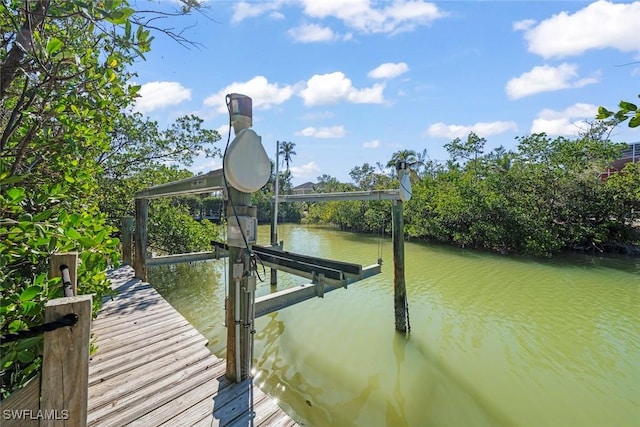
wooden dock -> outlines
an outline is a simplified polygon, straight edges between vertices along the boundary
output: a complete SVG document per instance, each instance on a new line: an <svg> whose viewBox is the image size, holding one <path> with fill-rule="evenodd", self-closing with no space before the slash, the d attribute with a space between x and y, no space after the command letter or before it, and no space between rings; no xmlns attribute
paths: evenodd
<svg viewBox="0 0 640 427"><path fill-rule="evenodd" d="M207 339L200 333L147 283L133 279L133 269L125 267L114 271L110 275L113 287L119 291L118 296L105 302L97 318L93 322L92 331L98 350L90 359L89 374L88 426L95 426L236 426L293 426L297 424L249 379L237 384L225 379L225 361L216 357L206 347Z"/></svg>

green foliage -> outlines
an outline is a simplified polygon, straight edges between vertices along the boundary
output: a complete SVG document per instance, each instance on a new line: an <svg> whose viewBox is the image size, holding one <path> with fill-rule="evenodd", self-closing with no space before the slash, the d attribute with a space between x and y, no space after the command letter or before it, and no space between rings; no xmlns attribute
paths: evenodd
<svg viewBox="0 0 640 427"><path fill-rule="evenodd" d="M194 195L186 195L178 197L154 199L150 201L148 225L148 247L163 254L172 254L211 249L210 241L219 237L220 228L207 220L199 221L195 220L208 208L220 213L222 201L217 198L206 198ZM148 187L191 177L193 173L175 166L167 166L153 162L144 168L137 165L138 172L124 179L115 179L109 176L102 176L99 181L102 188L98 198L100 208L114 225L118 224L122 216L134 215L134 194Z"/></svg>
<svg viewBox="0 0 640 427"><path fill-rule="evenodd" d="M629 164L620 172L605 180L600 177L610 163L618 157L625 144L613 144L606 139L609 129L598 124L582 137L576 139L552 138L541 133L519 138L517 151L508 151L501 147L483 154L485 140L472 134L465 140L456 139L446 146L452 157L446 165L430 164L422 175L412 173L412 197L405 207L405 231L409 236L464 247L483 248L503 253L521 253L548 256L567 248L589 250L624 250L640 243L638 228L633 226L640 213L640 164ZM388 202L352 202L317 203L310 206L307 221L332 223L344 229L369 232L389 231L390 209ZM328 176L319 177L318 190L323 191L347 191L397 187L397 181L365 164L353 168L350 175L355 184L343 184ZM400 150L393 157L409 156Z"/></svg>
<svg viewBox="0 0 640 427"><path fill-rule="evenodd" d="M310 223L330 223L336 225L341 229L371 233L378 233L390 230L391 223L390 210L390 202L386 201L365 202L361 201L352 201L340 202L333 201L313 203L309 207L306 221ZM316 188L318 192L337 192L361 190L370 190L391 188L392 178L377 170L367 163L354 167L349 174L356 184L340 183L337 179L326 174L317 178Z"/></svg>
<svg viewBox="0 0 640 427"><path fill-rule="evenodd" d="M257 218L260 223L271 223L273 220L272 214L273 210L272 201L275 191L274 187L275 181L275 166L272 161L271 175L266 185L260 190L252 194L252 205L257 207ZM292 203L280 203L278 210L278 222L300 222L303 212L304 204ZM287 169L284 173L280 173L279 178L279 194L291 194L292 185L291 182L291 173Z"/></svg>
<svg viewBox="0 0 640 427"><path fill-rule="evenodd" d="M600 119L614 118L620 122L629 120L628 125L629 127L634 128L640 126L640 110L635 103L624 101L620 101L618 111L614 112L609 110L604 107L599 106L597 118ZM640 95L638 95L639 99Z"/></svg>
<svg viewBox="0 0 640 427"><path fill-rule="evenodd" d="M97 311L102 297L110 293L105 271L108 262L117 263L119 240L109 237L113 231L106 223L105 217L94 208L74 209L74 201L69 197L71 184L66 182L61 184L47 185L32 190L21 187L11 187L0 193L0 292L0 323L2 331L15 332L43 322L44 305L48 299L63 296L59 278L49 279L47 275L47 259L54 252L79 251L80 263L78 267L78 292L85 294L94 294L94 315ZM40 337L2 345L1 368L3 372L2 395L7 395L12 388L26 380L39 368L42 341Z"/></svg>
<svg viewBox="0 0 640 427"><path fill-rule="evenodd" d="M151 31L146 27L158 14L151 11L137 12L126 1L37 0L26 2L12 1L9 8L4 1L0 6L0 25L4 29L0 54L0 291L0 328L3 332L20 330L42 322L44 304L48 299L61 295L60 279L47 279L47 260L52 252L79 251L78 285L80 293L94 293L94 312L104 296L110 292L105 271L109 263L117 263L119 241L98 204L127 186L106 185L99 179L106 170L110 179L125 167L116 161L124 151L117 150L119 127L130 124L130 129L143 122L139 116L123 116L123 112L132 106L141 87L130 84L134 76L127 68L150 50ZM129 140L127 151L149 157L156 153L181 158L191 148L208 149L202 145L217 138L216 132L201 130L199 118L184 118L154 140ZM41 337L1 345L2 397L21 386L40 367ZM185 11L198 6L197 1L185 1ZM149 146L161 142L155 151ZM105 155L114 161L105 161ZM131 199L130 193L122 199Z"/></svg>
<svg viewBox="0 0 640 427"><path fill-rule="evenodd" d="M97 202L101 211L107 214L110 223L114 226L118 226L121 216L133 216L135 212L134 205L134 197L135 193L151 186L169 182L190 177L193 173L175 166L157 165L152 167L148 167L135 174L117 178L102 175L98 177L98 184L101 190L96 195Z"/></svg>
<svg viewBox="0 0 640 427"><path fill-rule="evenodd" d="M218 240L220 236L220 227L207 220L195 221L188 206L176 203L170 199L155 199L151 203L148 222L149 248L165 254L172 254L211 250L211 240Z"/></svg>

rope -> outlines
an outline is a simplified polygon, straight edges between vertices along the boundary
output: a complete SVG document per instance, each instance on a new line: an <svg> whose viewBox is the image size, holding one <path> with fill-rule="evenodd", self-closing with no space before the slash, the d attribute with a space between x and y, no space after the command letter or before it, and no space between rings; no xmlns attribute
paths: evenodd
<svg viewBox="0 0 640 427"><path fill-rule="evenodd" d="M380 232L378 238L378 259L377 261L381 266L382 262L382 248L384 232L384 220L383 220L381 225Z"/></svg>
<svg viewBox="0 0 640 427"><path fill-rule="evenodd" d="M409 332L411 331L411 327L410 323L409 312L408 299L405 290L405 305L406 313L407 331Z"/></svg>
<svg viewBox="0 0 640 427"><path fill-rule="evenodd" d="M77 322L79 318L77 314L71 313L64 316L57 321L46 323L40 325L32 326L31 328L14 333L10 333L0 336L0 342L4 344L5 343L14 342L18 340L35 337L45 332L50 332L68 326L74 326Z"/></svg>

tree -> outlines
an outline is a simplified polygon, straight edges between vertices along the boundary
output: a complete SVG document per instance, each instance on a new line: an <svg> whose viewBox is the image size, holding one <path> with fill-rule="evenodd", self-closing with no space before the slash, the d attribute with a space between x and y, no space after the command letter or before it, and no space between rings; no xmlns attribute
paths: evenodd
<svg viewBox="0 0 640 427"><path fill-rule="evenodd" d="M123 113L116 117L114 129L110 134L110 149L100 154L96 161L103 171L97 178L98 185L101 190L98 194L98 200L101 211L107 213L113 224L117 224L121 216L132 215L134 211L132 195L148 187L191 176L190 172L178 174L178 168L173 169L165 164L179 164L185 166L191 165L197 153L203 152L209 157L220 156L220 149L212 144L221 139L217 131L202 127L203 120L192 115L179 118L165 130L159 130L157 122L142 117L139 113L131 114Z"/></svg>
<svg viewBox="0 0 640 427"><path fill-rule="evenodd" d="M463 142L460 138L456 138L445 146L451 157L455 161L459 159L463 159L467 161L467 164L473 168L476 176L478 175L478 164L477 164L479 156L483 153L483 149L486 142L486 139L480 137L472 131Z"/></svg>
<svg viewBox="0 0 640 427"><path fill-rule="evenodd" d="M289 171L289 167L292 160L292 156L298 154L293 150L296 144L292 142L283 141L279 142L280 146L279 155L283 156L283 161L286 165L286 170Z"/></svg>
<svg viewBox="0 0 640 427"><path fill-rule="evenodd" d="M115 230L108 225L106 215L98 208L99 192L98 178L103 172L100 157L111 150L117 117L133 105L140 87L129 84L134 76L128 67L150 49L152 29L163 30L155 26L163 12L136 11L125 1L37 0L0 2L0 25L3 29L0 45L0 242L0 329L15 332L43 321L43 306L48 299L61 295L60 279L47 280L47 259L52 252L78 250L81 260L78 274L79 292L94 294L94 312L110 290L105 271L108 264L115 265L118 261L118 239L111 237ZM1 345L2 396L6 396L38 371L42 337ZM197 3L188 0L176 14L187 13ZM181 36L168 30L164 32L180 41Z"/></svg>
<svg viewBox="0 0 640 427"><path fill-rule="evenodd" d="M395 172L396 163L401 160L409 163L413 163L417 161L417 153L413 150L409 150L405 149L394 152L391 158L387 163L387 167L392 168Z"/></svg>
<svg viewBox="0 0 640 427"><path fill-rule="evenodd" d="M376 172L375 168L367 163L365 163L361 166L357 166L352 169L349 174L358 188L362 190L371 190L375 189L378 179L379 174Z"/></svg>

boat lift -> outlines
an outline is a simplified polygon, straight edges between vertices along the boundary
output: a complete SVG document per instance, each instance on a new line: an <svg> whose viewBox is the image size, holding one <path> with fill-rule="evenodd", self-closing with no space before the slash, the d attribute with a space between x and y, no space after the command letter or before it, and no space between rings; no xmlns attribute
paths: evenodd
<svg viewBox="0 0 640 427"><path fill-rule="evenodd" d="M255 318L314 297L323 297L325 293L381 273L381 261L366 267L357 264L326 259L284 251L281 245L275 244L276 228L272 230L272 245L268 247L256 245L257 229L256 208L251 205L251 194L265 185L271 174L270 162L258 135L251 128L251 98L238 94L229 94L227 98L231 124L236 135L225 151L222 169L177 181L148 188L135 194L135 251L134 266L136 278L147 281L147 266L219 258L224 255L230 257L229 280L229 292L227 304L226 324L236 326L227 328L227 377L238 382L250 375L253 356L253 323ZM149 199L186 194L210 193L215 191L222 191L227 201L227 242L212 242L214 250L210 252L149 257L147 253L147 224ZM404 267L403 204L411 195L406 163L400 161L397 166L401 186L400 190L378 190L365 192L323 193L278 196L274 202L276 210L279 202L357 200L392 200L394 267L394 302L396 331L407 333L408 323ZM283 271L310 279L311 283L255 298L257 259L272 270L272 284L277 270Z"/></svg>

